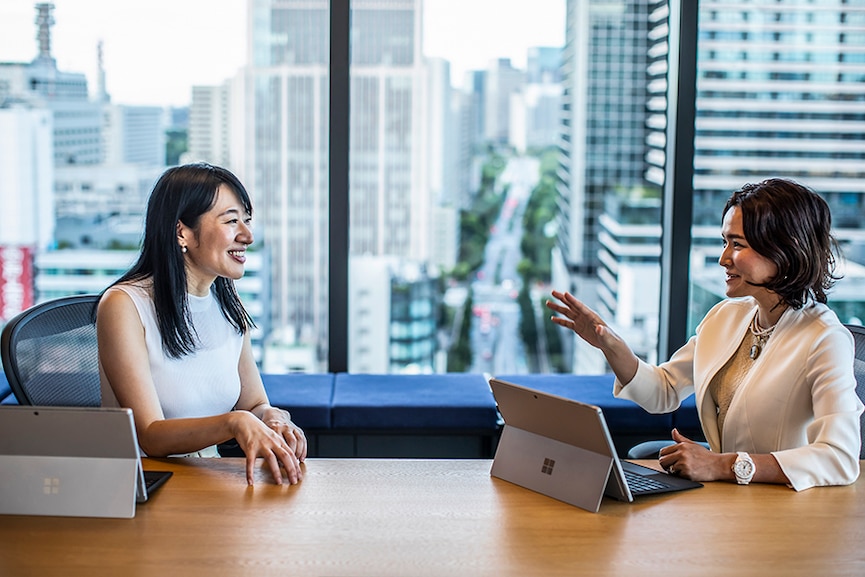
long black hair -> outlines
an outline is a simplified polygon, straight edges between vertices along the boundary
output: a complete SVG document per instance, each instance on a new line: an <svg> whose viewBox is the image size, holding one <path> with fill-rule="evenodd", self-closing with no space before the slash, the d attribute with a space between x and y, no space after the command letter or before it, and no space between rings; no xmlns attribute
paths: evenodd
<svg viewBox="0 0 865 577"><path fill-rule="evenodd" d="M754 184L748 184L732 194L726 204L722 217L735 205L741 212L745 239L754 250L770 260L777 266L778 272L773 278L762 284L753 284L775 292L785 304L795 309L801 308L810 297L821 303L827 303L826 293L840 277L835 275L836 254L841 255L840 247L831 232L831 214L827 202L808 187L787 179L773 178Z"/></svg>
<svg viewBox="0 0 865 577"><path fill-rule="evenodd" d="M187 277L183 254L177 240L177 226L179 222L195 230L202 215L212 208L216 200L217 190L221 185L229 187L236 195L248 214L252 215L252 206L248 193L237 177L227 169L203 163L197 163L170 168L163 173L155 185L148 201L141 254L130 269L113 284L146 280L152 280L152 296L164 351L170 358L179 358L196 351L197 337L188 306ZM240 334L244 334L255 324L241 303L232 279L218 276L211 288L224 316Z"/></svg>

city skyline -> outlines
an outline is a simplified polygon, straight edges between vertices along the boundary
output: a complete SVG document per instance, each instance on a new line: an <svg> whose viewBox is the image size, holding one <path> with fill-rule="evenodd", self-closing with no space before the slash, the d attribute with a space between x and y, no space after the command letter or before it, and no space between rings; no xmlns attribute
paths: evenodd
<svg viewBox="0 0 865 577"><path fill-rule="evenodd" d="M546 147L561 155L544 173L560 185L543 191L557 219L554 228L532 227L534 237L555 235L555 243L532 255L535 263L551 257L541 281L562 287L579 287L604 317L649 359L658 352L658 295L651 292L663 279L659 184L645 161L665 162L666 134L646 135L646 127L666 128L666 24L663 11L644 12L641 0L597 0L590 5L590 20L571 6L567 50L538 50L525 72L500 59L473 77L472 94L449 91L447 66L440 60L421 63L421 0L390 0L385 11L378 0L356 0L353 16L350 124L348 189L329 195L328 105L346 106L346 92L328 100L327 1L256 0L255 60L242 83L200 87L190 108L190 151L186 160L212 160L219 144L220 163L237 171L255 194L265 258L259 285L262 340L285 370L318 369L330 360L330 293L350 307L348 326L335 331L348 342L347 366L354 371L358 355L380 363L379 371L444 367L445 355L428 356L438 346L444 351L462 335L446 327L438 335L427 331L438 295L426 289L439 278L462 290L478 279L503 289L516 280L494 253L478 269L477 246L461 255L461 239L492 243L491 225L488 196L512 188L498 181L520 157ZM863 263L861 172L861 6L842 12L827 10L813 15L797 5L724 12L725 0L708 1L700 27L694 143L690 293L678 297L695 317L723 297L723 276L718 266L717 208L740 183L776 175L799 179L825 195L840 238ZM142 178L101 181L92 173L103 148L113 145L97 115L87 123L60 125L77 103L90 112L82 73L57 71L39 61L0 67L9 94L36 103L45 97L56 114L54 191L60 201L114 197L138 188ZM340 253L342 271L358 256L379 258L382 284L366 288L355 279L331 282L329 225L332 215L350 213L348 251ZM833 295L843 318L862 318L860 296L865 273L853 271ZM43 137L38 109L8 106L6 122L24 125L23 134ZM548 79L561 56L561 97L531 98L532 79ZM23 163L7 157L9 190L27 189L31 175L46 171L17 170ZM563 358L579 359L579 371L604 370L585 352L563 346ZM472 284L472 312L497 303ZM470 347L487 360L495 359L495 348ZM543 140L528 136L549 117L562 122L544 123ZM591 56L587 67L573 65L583 52ZM371 330L385 328L378 341L373 351ZM484 217L463 227L462 214ZM34 161L44 162L52 152L46 147ZM536 286L535 278L527 273L523 286ZM659 147L660 155L646 152L648 143ZM30 227L12 241L27 241Z"/></svg>
<svg viewBox="0 0 865 577"><path fill-rule="evenodd" d="M194 85L219 85L246 64L246 20L247 4L245 0L152 0L137 6L133 3L108 0L53 0L55 25L52 29L52 53L60 70L85 73L91 93L96 86L98 41L102 41L107 90L115 103L135 105L188 106ZM424 2L425 50L427 56L447 59L451 63L453 83L458 84L466 70L483 69L491 58L511 58L516 65L524 66L527 48L534 46L561 46L564 42L565 0L538 0L530 4L531 18L522 11L491 9L496 0L433 0ZM37 0L4 0L0 7L0 62L30 62L36 55L34 24ZM154 33L158 39L173 38L172 42L152 42ZM549 22L562 22L560 28L551 28ZM236 32L237 22L243 22L242 31ZM479 34L478 21L486 24ZM452 18L457 11L461 18ZM93 14L103 15L94 20Z"/></svg>
<svg viewBox="0 0 865 577"><path fill-rule="evenodd" d="M153 0L140 4L107 0L53 0L55 24L52 29L52 53L60 70L85 73L91 93L96 89L98 42L102 41L107 90L115 103L135 105L188 106L193 85L219 85L246 64L246 22L247 4L246 0ZM446 59L451 63L452 83L458 86L465 71L485 68L492 58L510 58L516 67L524 67L527 48L535 46L563 46L565 0L538 0L526 5L526 10L502 10L494 0L433 0L424 2L424 43L426 56ZM29 62L37 55L34 23L37 0L5 0L0 6L0 62ZM245 23L238 32L237 22Z"/></svg>
<svg viewBox="0 0 865 577"><path fill-rule="evenodd" d="M229 0L185 0L178 2L155 0L140 4L102 0L54 0L51 52L60 70L85 73L91 97L96 89L98 41L102 40L107 90L115 102L124 104L178 106L188 105L191 95L191 86L199 84L220 84L245 62L245 35L232 33L237 21L245 21L245 2ZM36 0L5 0L0 6L0 61L27 62L36 57L37 45L35 33ZM201 26L202 13L207 15L208 27ZM187 37L184 41L176 39L181 33Z"/></svg>

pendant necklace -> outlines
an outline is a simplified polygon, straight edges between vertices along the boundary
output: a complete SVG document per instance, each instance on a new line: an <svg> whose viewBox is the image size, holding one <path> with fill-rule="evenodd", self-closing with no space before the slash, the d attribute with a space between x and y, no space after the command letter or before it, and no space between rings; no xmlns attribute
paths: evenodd
<svg viewBox="0 0 865 577"><path fill-rule="evenodd" d="M761 353L766 343L773 332L777 324L765 329L761 328L757 323L757 315L755 315L749 327L750 332L754 338L754 341L750 349L749 355L752 360L756 360Z"/></svg>

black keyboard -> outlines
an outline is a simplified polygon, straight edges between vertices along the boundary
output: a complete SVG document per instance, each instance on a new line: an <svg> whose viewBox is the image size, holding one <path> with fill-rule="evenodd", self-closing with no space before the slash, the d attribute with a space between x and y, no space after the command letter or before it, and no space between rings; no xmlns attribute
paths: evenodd
<svg viewBox="0 0 865 577"><path fill-rule="evenodd" d="M165 472L155 471L143 471L144 477L145 487L149 490L158 482L162 481L165 476Z"/></svg>
<svg viewBox="0 0 865 577"><path fill-rule="evenodd" d="M161 487L166 482L168 478L172 476L172 472L150 471L142 471L144 479L144 491L137 491L137 502L140 503L147 501L151 493Z"/></svg>
<svg viewBox="0 0 865 577"><path fill-rule="evenodd" d="M632 494L655 491L669 488L670 485L656 479L640 475L627 470L624 470L626 481L630 489Z"/></svg>

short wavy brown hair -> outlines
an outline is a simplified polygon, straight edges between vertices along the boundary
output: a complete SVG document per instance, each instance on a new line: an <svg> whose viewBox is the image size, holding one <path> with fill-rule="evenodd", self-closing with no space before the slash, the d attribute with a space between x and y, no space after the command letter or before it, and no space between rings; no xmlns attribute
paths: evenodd
<svg viewBox="0 0 865 577"><path fill-rule="evenodd" d="M754 184L747 184L732 194L725 205L722 217L734 206L741 210L745 239L754 250L774 263L779 272L766 283L753 285L763 287L778 294L784 303L795 309L801 308L810 297L821 303L827 303L826 293L841 277L835 275L836 255L841 256L840 245L831 233L831 215L827 202L811 189L791 180L773 178Z"/></svg>

